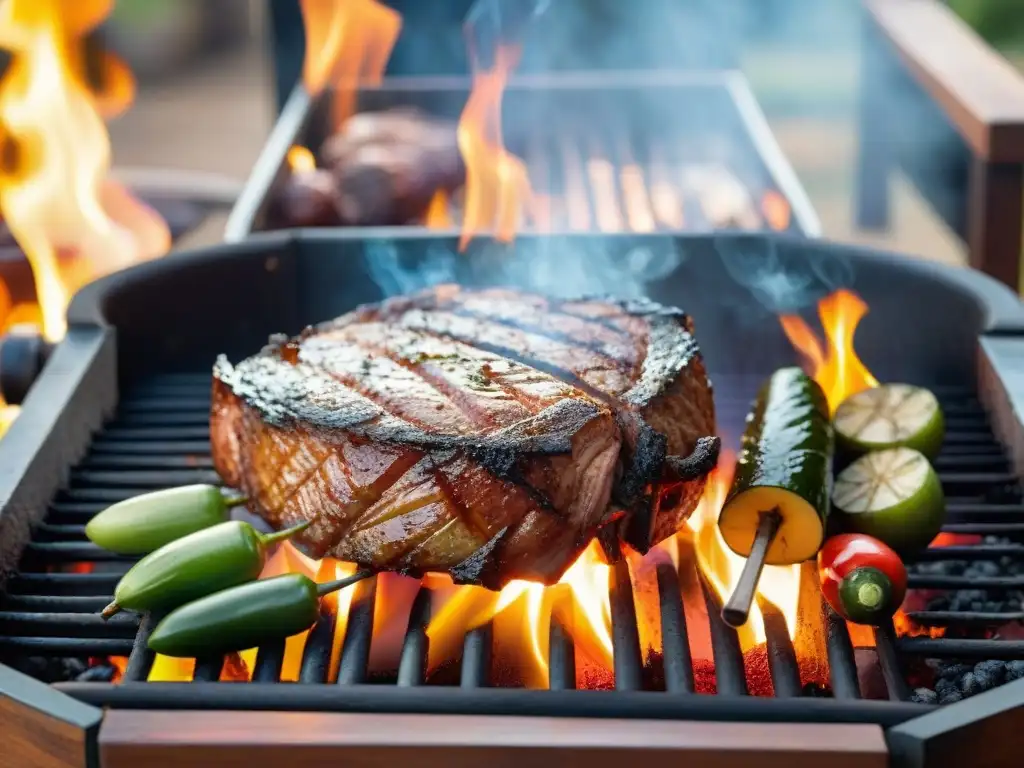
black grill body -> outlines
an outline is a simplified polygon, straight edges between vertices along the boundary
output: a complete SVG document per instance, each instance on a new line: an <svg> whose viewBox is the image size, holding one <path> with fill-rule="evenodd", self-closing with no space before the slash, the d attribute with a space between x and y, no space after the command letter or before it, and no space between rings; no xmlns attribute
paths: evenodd
<svg viewBox="0 0 1024 768"><path fill-rule="evenodd" d="M660 564L656 572L663 643L657 680L643 668L629 571L624 562L613 568L609 583L614 647L614 691L575 691L574 648L559 624L552 622L548 690L501 688L490 677L490 634L487 625L466 634L456 685L426 685L424 662L429 603L423 595L413 602L395 675L371 680L368 665L376 589L372 578L356 586L336 678L328 679L332 616L309 634L298 685L279 685L283 645L260 648L250 684L219 683L223 658L199 659L193 684L145 683L153 659L143 643L154 623L128 616L104 623L95 615L131 561L105 553L84 539L84 522L112 502L154 489L216 480L208 446L209 370L217 353L237 360L259 349L271 332L291 333L386 294L448 279L470 285L511 284L534 290L641 292L690 312L715 386L721 435L734 441L756 387L773 368L797 361L775 317L778 312L810 312L817 300L839 287L853 288L871 307L855 336L858 353L880 380L920 383L937 391L948 419L948 438L937 464L950 505L948 532L1000 538L927 551L911 576L911 587L949 592L984 589L1000 595L1024 589L1024 578L1014 565L1024 552L1018 541L1024 522L1018 459L1022 436L1014 371L1024 353L1024 310L1013 295L981 274L795 237L734 236L522 238L511 246L478 243L457 255L454 240L411 236L403 229L358 234L318 231L280 233L145 264L94 283L77 296L69 312L70 328L25 402L24 411L0 445L0 560L5 576L0 595L0 659L21 670L37 670L25 659L123 656L129 659L122 683L59 681L49 688L19 675L18 696L31 701L56 695L91 707L534 715L760 722L871 723L886 727L894 754L909 754L949 732L1024 703L1024 682L1010 682L966 703L934 708L914 692L914 671L924 662L1023 661L1024 642L994 638L981 630L1019 618L1020 608L955 606L916 613L920 624L945 627L945 637L898 637L891 625L873 633L885 700L872 699L863 687L846 625L823 607L819 622L829 663L828 695L805 688L785 625L766 612L767 658L774 697L753 696L735 632L719 620L717 599L705 585L717 695L697 695L680 585L702 582L691 561L683 558L679 572ZM562 280L540 268L558 253ZM998 564L986 578L969 571L980 561ZM948 560L968 564L957 571L927 567ZM91 573L74 573L74 563L92 563Z"/></svg>

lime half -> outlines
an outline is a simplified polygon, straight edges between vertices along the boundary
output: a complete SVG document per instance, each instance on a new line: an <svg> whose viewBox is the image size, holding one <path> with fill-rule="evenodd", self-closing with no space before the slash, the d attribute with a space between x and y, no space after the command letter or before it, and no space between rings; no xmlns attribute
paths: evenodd
<svg viewBox="0 0 1024 768"><path fill-rule="evenodd" d="M941 448L944 436L944 419L936 396L926 389L904 384L886 384L851 395L838 406L833 419L837 440L842 448L854 455L897 447L912 448L933 459Z"/></svg>
<svg viewBox="0 0 1024 768"><path fill-rule="evenodd" d="M841 531L869 535L883 541L903 556L924 550L940 531L946 517L945 500L938 476L925 456L911 448L897 448L866 454L842 471L836 479L833 491L833 511Z"/></svg>

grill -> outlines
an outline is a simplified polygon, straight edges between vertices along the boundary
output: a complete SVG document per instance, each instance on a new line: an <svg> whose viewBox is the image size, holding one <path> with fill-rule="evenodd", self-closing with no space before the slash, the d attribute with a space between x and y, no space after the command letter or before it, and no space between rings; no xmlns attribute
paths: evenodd
<svg viewBox="0 0 1024 768"><path fill-rule="evenodd" d="M797 234L818 235L821 227L806 195L775 140L745 78L737 71L716 72L563 74L540 77L523 76L510 83L503 99L504 135L507 147L526 162L531 183L546 201L545 230L559 232L629 232L775 229ZM279 228L272 206L288 173L287 152L295 144L317 151L329 133L330 95L313 99L300 85L290 97L233 211L226 230L228 240L238 240L255 231ZM357 112L413 107L434 115L457 119L469 93L466 79L406 79L397 78L376 89L359 91L356 100Z"/></svg>
<svg viewBox="0 0 1024 768"><path fill-rule="evenodd" d="M655 298L690 310L715 384L721 435L736 437L755 388L770 369L794 359L773 313L807 307L840 284L852 285L872 308L857 334L858 351L879 378L927 384L939 394L948 423L948 438L937 464L949 502L948 534L986 538L928 550L912 568L911 589L941 591L944 597L911 614L919 625L944 629L943 636L902 636L890 625L852 643L847 626L826 608L802 613L801 630L818 633L828 671L806 669L780 613L764 606L766 644L743 653L736 632L720 620L718 598L684 551L678 569L658 561L641 577L656 586L661 643L644 664L634 587L639 591L640 571L619 562L609 573L614 678L600 690L577 690L576 649L563 624L550 623L547 691L512 687L493 667L490 625L466 633L458 665L444 677L427 674L429 602L425 588L411 600L395 662L384 674L371 668L371 640L382 578L355 585L335 677L329 674L334 616L327 613L307 637L296 685L281 684L283 642L258 649L250 683L221 683L225 658L197 659L192 684L146 682L153 661L144 644L153 622L124 615L104 624L96 615L131 561L102 551L84 540L84 522L108 504L152 489L215 481L208 445L209 361L221 351L236 359L258 348L270 331L292 331L380 295L381 254L388 252L421 284L441 278L472 284L519 281L552 243L523 236L513 247L476 244L462 256L446 238L305 231L256 236L249 241L137 267L93 284L75 298L68 337L55 351L0 448L4 505L0 519L0 564L8 568L0 600L0 660L12 667L57 681L48 687L0 668L0 692L66 721L72 704L79 723L104 716L112 746L131 738L115 728L121 716L165 716L160 728L175 729L173 710L219 710L226 719L261 710L390 715L626 718L645 728L653 720L820 725L883 728L898 765L940 765L927 755L944 754L947 734L997 725L1024 700L1024 682L978 684L977 662L997 662L999 682L1024 674L1024 641L995 636L992 629L1021 618L1019 601L1024 507L1014 458L1021 439L1011 375L1024 349L1024 311L1012 295L979 274L798 238L750 236L573 236L555 246L590 255L594 276L617 267L621 292L632 282ZM127 657L121 682L88 682L107 675L71 665L47 663L63 658ZM974 671L978 697L956 704L940 680ZM908 292L944 312L908 318L900 309ZM636 260L637 249L676 256L669 267ZM753 279L749 258L774 269ZM245 733L253 740L261 720L253 714ZM767 288L784 280L792 288L783 296ZM979 589L997 596L980 602L969 595ZM180 743L202 743L203 735L189 732ZM694 652L706 636L710 654ZM188 290L188 307L173 298Z"/></svg>

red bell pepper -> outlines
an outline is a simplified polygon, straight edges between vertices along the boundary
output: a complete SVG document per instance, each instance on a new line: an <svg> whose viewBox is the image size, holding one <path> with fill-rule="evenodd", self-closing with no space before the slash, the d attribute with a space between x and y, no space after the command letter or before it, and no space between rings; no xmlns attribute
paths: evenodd
<svg viewBox="0 0 1024 768"><path fill-rule="evenodd" d="M905 566L896 552L879 540L862 534L841 534L828 539L818 554L819 577L822 593L829 605L840 615L853 623L877 626L892 616L904 601L907 587L907 574Z"/></svg>

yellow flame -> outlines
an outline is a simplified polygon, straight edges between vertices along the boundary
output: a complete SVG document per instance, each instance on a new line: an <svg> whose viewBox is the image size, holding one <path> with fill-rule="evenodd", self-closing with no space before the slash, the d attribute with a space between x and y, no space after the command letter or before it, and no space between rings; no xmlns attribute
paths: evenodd
<svg viewBox="0 0 1024 768"><path fill-rule="evenodd" d="M66 330L64 313L71 292L94 277L164 253L170 242L169 232L157 216L135 200L126 216L146 233L142 240L104 207L104 193L123 204L125 195L109 187L110 142L95 100L83 79L81 37L110 13L111 2L102 0L9 0L0 7L0 45L11 52L12 58L0 84L0 117L5 135L5 161L0 180L0 208L10 230L31 263L46 339L59 340ZM112 110L130 99L130 83L106 89L103 103ZM108 67L105 74L115 80L128 76L124 67ZM72 263L62 268L62 256Z"/></svg>

